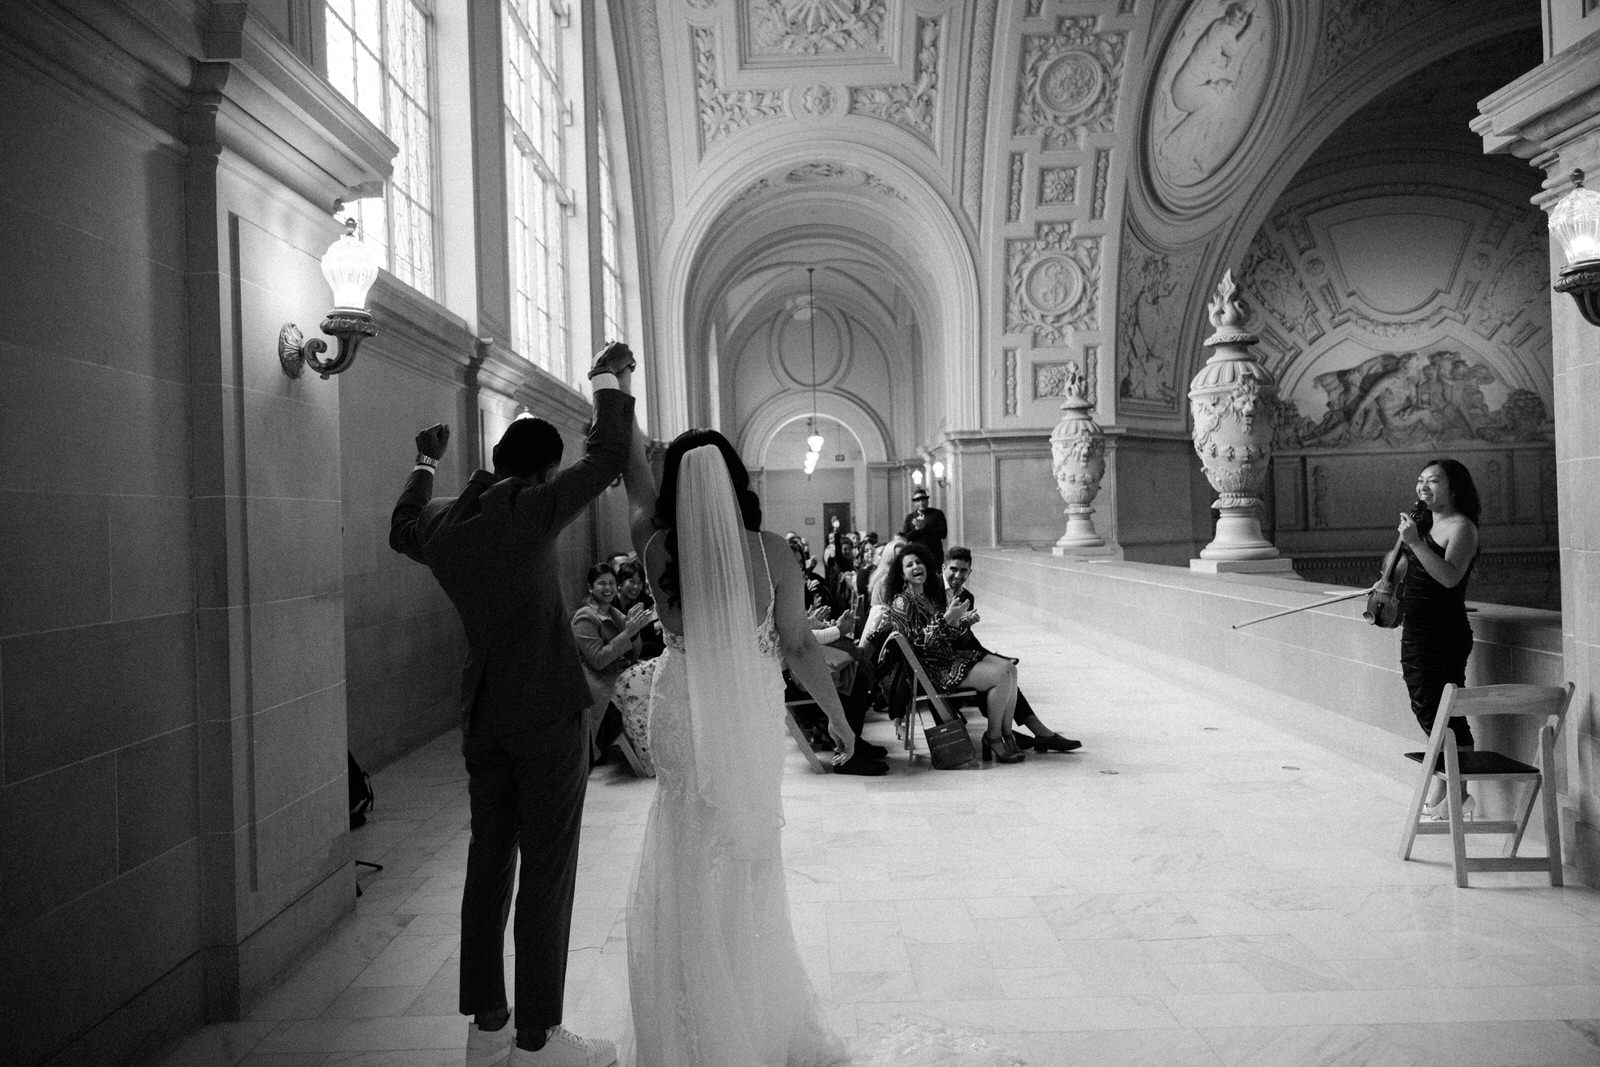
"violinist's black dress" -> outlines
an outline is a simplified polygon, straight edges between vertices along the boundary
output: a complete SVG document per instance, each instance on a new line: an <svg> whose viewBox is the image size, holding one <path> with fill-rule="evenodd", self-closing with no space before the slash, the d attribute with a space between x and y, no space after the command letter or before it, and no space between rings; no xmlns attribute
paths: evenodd
<svg viewBox="0 0 1600 1067"><path fill-rule="evenodd" d="M1408 546L1405 550L1409 560L1403 595L1405 607L1401 644L1401 670L1410 695L1411 708L1424 733L1431 736L1442 691L1446 684L1465 685L1465 667L1474 642L1465 607L1466 590L1474 561L1470 561L1460 582L1448 588L1435 581ZM1467 720L1459 718L1450 721L1459 747L1470 747L1475 743ZM1443 549L1426 533L1422 542L1443 558Z"/></svg>

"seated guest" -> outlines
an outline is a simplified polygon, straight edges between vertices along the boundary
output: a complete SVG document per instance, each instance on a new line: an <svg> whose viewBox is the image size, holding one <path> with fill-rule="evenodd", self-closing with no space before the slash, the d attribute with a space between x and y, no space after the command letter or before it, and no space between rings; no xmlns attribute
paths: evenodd
<svg viewBox="0 0 1600 1067"><path fill-rule="evenodd" d="M654 604L647 587L642 566L630 557L614 570L617 584L617 596L613 605L625 614L638 604L653 611ZM662 654L665 649L660 623L654 620L639 633L640 647L639 660L652 659Z"/></svg>
<svg viewBox="0 0 1600 1067"><path fill-rule="evenodd" d="M826 608L825 615L830 618L841 607L835 604L826 582L817 571L808 546L804 540L791 531L786 538L800 566L804 581L804 605L808 614L816 612L820 608Z"/></svg>
<svg viewBox="0 0 1600 1067"><path fill-rule="evenodd" d="M1015 663L983 650L957 648L953 641L969 627L965 605L948 603L931 552L919 543L906 543L899 548L886 579L884 592L888 601L875 627L863 635L864 644L881 644L890 629L903 635L910 643L935 686L943 693L966 685L982 694L988 726L982 745L983 759L1011 764L1025 759L1012 731L1017 689Z"/></svg>
<svg viewBox="0 0 1600 1067"><path fill-rule="evenodd" d="M829 604L820 598L808 612L812 629L839 694L848 725L857 738L852 759L833 768L836 774L880 775L887 772L886 749L860 737L875 690L875 671L868 657L853 644L850 634L854 629L853 615L847 611L831 621ZM831 751L835 748L828 732L826 717L814 706L793 709L795 719L816 751ZM786 700L802 699L807 694L786 673Z"/></svg>
<svg viewBox="0 0 1600 1067"><path fill-rule="evenodd" d="M868 613L863 626L859 628L860 640L864 640L868 633L876 631L884 609L888 603L886 592L889 573L900 549L906 542L896 535L883 547L867 579Z"/></svg>
<svg viewBox="0 0 1600 1067"><path fill-rule="evenodd" d="M605 751L621 731L621 715L610 702L618 676L639 657L638 633L654 619L654 612L637 604L626 615L613 604L617 594L616 578L610 565L602 563L590 568L586 579L588 594L573 615L571 625L579 656L594 700L586 713L590 743L590 763L601 762Z"/></svg>
<svg viewBox="0 0 1600 1067"><path fill-rule="evenodd" d="M956 647L989 652L978 640L971 628L979 619L975 606L975 598L967 586L972 560L970 551L962 546L952 546L946 553L944 577L948 598L954 603L963 603L968 611L968 629L954 641ZM1015 735L1020 748L1048 752L1068 752L1081 748L1081 742L1058 734L1048 728L1039 718L1019 689L1016 698L1015 724L1026 727L1032 734L1019 733Z"/></svg>
<svg viewBox="0 0 1600 1067"><path fill-rule="evenodd" d="M854 630L845 635L853 641L858 637L865 619L865 607L867 596L867 586L870 576L866 570L858 568L856 560L856 547L850 540L842 540L836 553L837 569L833 580L832 597L835 602L852 613L855 621Z"/></svg>

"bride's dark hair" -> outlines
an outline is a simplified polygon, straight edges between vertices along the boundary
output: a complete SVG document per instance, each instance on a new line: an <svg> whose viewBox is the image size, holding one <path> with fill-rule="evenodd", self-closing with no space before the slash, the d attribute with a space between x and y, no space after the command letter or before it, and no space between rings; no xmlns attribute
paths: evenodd
<svg viewBox="0 0 1600 1067"><path fill-rule="evenodd" d="M759 499L750 488L749 474L735 448L720 432L709 429L691 429L679 435L669 446L664 458L662 478L658 494L654 521L656 526L667 531L665 542L667 561L660 579L661 590L672 605L680 602L678 580L677 541L677 504L679 471L683 457L689 450L709 444L720 450L740 508L745 529L760 532L762 515Z"/></svg>

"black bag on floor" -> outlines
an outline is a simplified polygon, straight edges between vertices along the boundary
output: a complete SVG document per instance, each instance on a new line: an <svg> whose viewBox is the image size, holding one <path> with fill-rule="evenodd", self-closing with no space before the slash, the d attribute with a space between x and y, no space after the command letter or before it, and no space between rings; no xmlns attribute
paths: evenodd
<svg viewBox="0 0 1600 1067"><path fill-rule="evenodd" d="M967 730L965 721L958 715L946 721L926 727L924 731L932 765L936 769L954 769L966 766L976 760L977 755Z"/></svg>
<svg viewBox="0 0 1600 1067"><path fill-rule="evenodd" d="M374 799L370 775L364 771L347 749L348 766L349 808L350 828L354 830L365 823L367 811L372 807Z"/></svg>

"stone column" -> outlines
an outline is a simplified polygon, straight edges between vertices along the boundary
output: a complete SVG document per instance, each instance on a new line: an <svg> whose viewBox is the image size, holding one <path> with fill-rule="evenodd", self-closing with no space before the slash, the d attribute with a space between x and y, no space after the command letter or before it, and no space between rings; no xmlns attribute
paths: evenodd
<svg viewBox="0 0 1600 1067"><path fill-rule="evenodd" d="M1230 271L1226 272L1207 310L1215 331L1203 344L1216 350L1191 382L1190 397L1194 447L1209 480L1220 496L1213 506L1220 512L1214 539L1191 564L1191 569L1208 572L1257 572L1292 574L1292 561L1285 559L1263 534L1260 521L1261 496L1275 434L1278 399L1275 379L1249 348L1259 339L1244 329L1250 313L1239 297Z"/></svg>
<svg viewBox="0 0 1600 1067"><path fill-rule="evenodd" d="M1052 473L1066 508L1067 524L1065 532L1051 551L1057 556L1102 555L1110 552L1105 540L1096 531L1091 517L1094 513L1093 503L1100 490L1106 467L1105 434L1089 413L1094 405L1085 396L1085 377L1075 364L1068 364L1064 390L1063 415L1051 434Z"/></svg>

